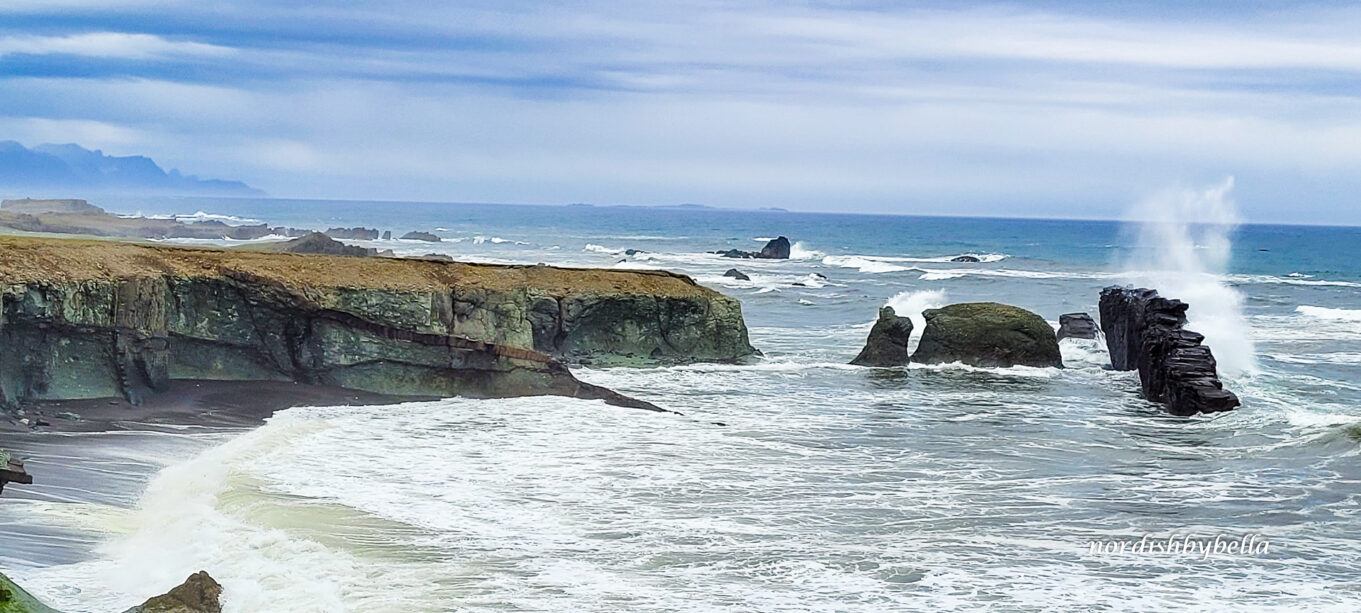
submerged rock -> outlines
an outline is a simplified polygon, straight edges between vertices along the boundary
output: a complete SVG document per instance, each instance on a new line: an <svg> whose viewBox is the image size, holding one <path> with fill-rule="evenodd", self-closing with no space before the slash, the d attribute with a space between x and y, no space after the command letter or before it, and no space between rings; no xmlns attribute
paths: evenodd
<svg viewBox="0 0 1361 613"><path fill-rule="evenodd" d="M981 259L975 256L971 255L961 255L951 259L950 262L963 263L980 263Z"/></svg>
<svg viewBox="0 0 1361 613"><path fill-rule="evenodd" d="M1017 365L1039 367L1063 367L1054 329L1039 315L1017 307L993 302L955 304L923 312L926 323L920 342L911 360L922 363L944 363L957 362L980 367L1008 367Z"/></svg>
<svg viewBox="0 0 1361 613"><path fill-rule="evenodd" d="M747 281L751 280L749 276L735 268L731 268L726 271L723 275L725 277L734 278L740 280Z"/></svg>
<svg viewBox="0 0 1361 613"><path fill-rule="evenodd" d="M1096 339L1098 330L1097 325L1090 315L1084 312L1078 313L1061 314L1059 319L1060 325L1057 334L1057 339L1061 341L1065 338Z"/></svg>
<svg viewBox="0 0 1361 613"><path fill-rule="evenodd" d="M878 318L868 336L865 346L851 364L862 366L888 367L906 365L910 359L908 344L913 328L910 318L897 316L893 308L888 305L880 309Z"/></svg>
<svg viewBox="0 0 1361 613"><path fill-rule="evenodd" d="M1203 345L1204 336L1185 329L1187 303L1161 297L1155 289L1108 287L1101 291L1099 307L1101 322L1113 368L1117 370L1139 370L1142 394L1148 400L1165 404L1171 413L1182 416L1231 410L1241 404L1237 396L1224 388L1217 374L1217 364L1209 348Z"/></svg>
<svg viewBox="0 0 1361 613"><path fill-rule="evenodd" d="M440 237L431 233L419 231L413 231L407 233L400 237L403 240L416 240L430 242L441 242Z"/></svg>
<svg viewBox="0 0 1361 613"><path fill-rule="evenodd" d="M199 571L188 578L185 582L166 593L149 599L141 605L129 609L124 613L221 613L222 609L220 601L223 587L204 571Z"/></svg>

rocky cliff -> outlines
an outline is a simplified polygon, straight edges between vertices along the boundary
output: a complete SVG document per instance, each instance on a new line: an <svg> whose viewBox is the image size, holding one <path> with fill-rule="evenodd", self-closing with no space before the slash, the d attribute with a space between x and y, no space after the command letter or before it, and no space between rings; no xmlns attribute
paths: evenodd
<svg viewBox="0 0 1361 613"><path fill-rule="evenodd" d="M1151 401L1165 404L1171 413L1182 416L1231 410L1241 404L1235 394L1224 389L1217 375L1216 362L1209 347L1202 345L1203 335L1184 329L1188 307L1186 303L1161 297L1155 289L1108 287L1101 292L1099 304L1102 330L1105 336L1113 368L1117 370L1139 370L1143 396Z"/></svg>
<svg viewBox="0 0 1361 613"><path fill-rule="evenodd" d="M112 242L0 237L0 344L0 402L10 406L37 400L126 396L131 401L164 389L171 379L301 381L393 394L490 397L549 394L605 399L619 404L646 405L576 380L558 360L616 364L734 360L752 353L738 303L680 275L651 271L592 270L177 248Z"/></svg>

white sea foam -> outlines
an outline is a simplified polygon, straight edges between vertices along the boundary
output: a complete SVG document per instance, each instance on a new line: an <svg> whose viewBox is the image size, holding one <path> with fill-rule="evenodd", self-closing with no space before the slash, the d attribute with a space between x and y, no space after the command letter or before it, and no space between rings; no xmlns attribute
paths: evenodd
<svg viewBox="0 0 1361 613"><path fill-rule="evenodd" d="M822 258L822 263L826 265L857 269L861 272L874 274L906 271L910 268L860 256L826 256Z"/></svg>
<svg viewBox="0 0 1361 613"><path fill-rule="evenodd" d="M595 244L589 244L589 243L584 246L583 250L585 251L606 254L616 255L624 252L625 250L621 248L611 248Z"/></svg>
<svg viewBox="0 0 1361 613"><path fill-rule="evenodd" d="M802 241L796 241L791 245L790 252L790 259L795 260L817 259L823 257L825 253L810 248Z"/></svg>
<svg viewBox="0 0 1361 613"><path fill-rule="evenodd" d="M914 351L926 326L923 311L944 306L947 302L945 290L920 290L900 292L888 300L885 305L893 308L896 315L911 318L913 329L909 344L909 351Z"/></svg>
<svg viewBox="0 0 1361 613"><path fill-rule="evenodd" d="M1230 178L1209 188L1172 190L1143 201L1130 214L1137 228L1137 243L1133 258L1126 264L1127 270L1137 273L1138 282L1158 290L1164 296L1183 300L1192 306L1187 313L1188 327L1204 335L1206 344L1214 351L1221 373L1231 377L1249 374L1257 371L1252 335L1242 312L1242 295L1227 284L1224 276L1231 253L1231 235L1238 222L1237 211L1230 195L1234 179Z"/></svg>
<svg viewBox="0 0 1361 613"><path fill-rule="evenodd" d="M1296 311L1301 314L1312 318L1335 321L1357 322L1361 322L1361 310L1355 309L1330 308L1306 305L1302 305L1297 307Z"/></svg>

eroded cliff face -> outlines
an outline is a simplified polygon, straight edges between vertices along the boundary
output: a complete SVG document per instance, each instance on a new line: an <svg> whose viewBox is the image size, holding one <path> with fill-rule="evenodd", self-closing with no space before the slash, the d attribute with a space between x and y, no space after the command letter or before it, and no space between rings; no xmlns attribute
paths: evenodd
<svg viewBox="0 0 1361 613"><path fill-rule="evenodd" d="M125 396L132 401L165 388L170 379L302 381L393 394L499 396L554 394L605 399L626 405L628 399L577 381L557 359L634 364L697 360L734 360L752 353L738 303L679 275L648 271L595 270L244 252L51 239L0 238L0 397L8 406L35 400Z"/></svg>

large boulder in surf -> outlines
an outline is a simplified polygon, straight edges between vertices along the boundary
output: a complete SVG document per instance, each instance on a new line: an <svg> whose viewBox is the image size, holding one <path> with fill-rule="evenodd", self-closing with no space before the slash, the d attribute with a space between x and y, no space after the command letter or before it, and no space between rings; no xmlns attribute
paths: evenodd
<svg viewBox="0 0 1361 613"><path fill-rule="evenodd" d="M913 328L910 318L897 316L893 308L888 305L880 309L878 318L868 336L865 346L851 364L862 366L888 367L906 365L910 359L908 344Z"/></svg>
<svg viewBox="0 0 1361 613"><path fill-rule="evenodd" d="M723 274L724 277L733 278L740 280L746 281L750 281L750 277L736 268L731 268Z"/></svg>
<svg viewBox="0 0 1361 613"><path fill-rule="evenodd" d="M755 258L768 259L789 259L791 251L791 245L789 239L783 236L780 236L775 239L769 241L760 251L755 254Z"/></svg>
<svg viewBox="0 0 1361 613"><path fill-rule="evenodd" d="M1117 370L1139 370L1142 394L1148 400L1165 404L1171 413L1182 416L1227 411L1241 405L1237 396L1224 388L1217 374L1217 364L1209 348L1202 343L1205 337L1184 328L1188 307L1186 303L1161 297L1156 290L1144 288L1108 287L1101 292L1099 306L1101 322L1113 368Z"/></svg>
<svg viewBox="0 0 1361 613"><path fill-rule="evenodd" d="M1066 338L1095 339L1097 335L1097 324L1089 314L1084 313L1070 313L1060 315L1059 321L1060 325L1057 334L1057 339L1061 341Z"/></svg>
<svg viewBox="0 0 1361 613"><path fill-rule="evenodd" d="M151 598L141 605L129 609L124 613L221 613L222 609L220 601L223 587L204 571L199 571L188 578L185 582L162 595Z"/></svg>
<svg viewBox="0 0 1361 613"><path fill-rule="evenodd" d="M1007 367L1019 365L1037 367L1063 367L1054 329L1039 315L1018 307L992 302L956 304L923 312L926 323L921 340L911 360L922 363L946 363L957 362L980 367Z"/></svg>
<svg viewBox="0 0 1361 613"><path fill-rule="evenodd" d="M733 249L710 252L725 257L734 258L777 259L789 259L791 252L791 244L788 238L783 235L769 241L760 251L755 252Z"/></svg>

